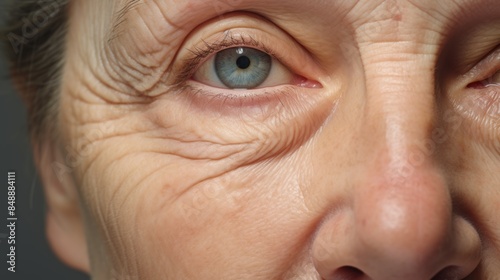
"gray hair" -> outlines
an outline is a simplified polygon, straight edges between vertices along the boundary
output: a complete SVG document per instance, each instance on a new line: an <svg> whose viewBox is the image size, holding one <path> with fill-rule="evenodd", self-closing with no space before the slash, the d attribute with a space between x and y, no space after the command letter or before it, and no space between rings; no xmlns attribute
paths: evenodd
<svg viewBox="0 0 500 280"><path fill-rule="evenodd" d="M50 136L50 130L54 129L54 123L57 113L56 107L60 89L60 82L65 50L65 42L68 21L67 14L69 0L16 0L10 2L7 9L8 15L5 28L2 29L5 52L12 80L22 97L27 108L28 118L28 127L31 133L32 139L35 143L45 137Z"/></svg>

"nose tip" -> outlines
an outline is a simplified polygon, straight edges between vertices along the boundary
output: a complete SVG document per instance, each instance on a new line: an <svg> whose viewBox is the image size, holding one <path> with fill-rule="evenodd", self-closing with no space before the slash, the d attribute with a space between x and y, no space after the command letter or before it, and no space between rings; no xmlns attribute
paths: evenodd
<svg viewBox="0 0 500 280"><path fill-rule="evenodd" d="M471 273L479 263L480 249L480 240L477 232L470 223L453 212L451 197L441 178L428 170L421 170L401 181L388 180L382 176L367 176L371 178L353 191L351 204L339 210L322 223L313 244L313 256L317 270L324 279L341 280L425 280L462 279Z"/></svg>

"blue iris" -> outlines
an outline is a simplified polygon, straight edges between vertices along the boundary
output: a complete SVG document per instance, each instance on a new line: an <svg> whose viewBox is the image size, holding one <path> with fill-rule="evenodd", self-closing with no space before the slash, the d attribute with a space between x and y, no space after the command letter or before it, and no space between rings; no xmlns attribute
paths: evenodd
<svg viewBox="0 0 500 280"><path fill-rule="evenodd" d="M236 88L245 89L254 88L260 85L265 81L269 74L272 66L272 60L271 56L261 51L251 48L238 47L222 50L216 54L214 64L216 74L223 84L229 88Z"/></svg>

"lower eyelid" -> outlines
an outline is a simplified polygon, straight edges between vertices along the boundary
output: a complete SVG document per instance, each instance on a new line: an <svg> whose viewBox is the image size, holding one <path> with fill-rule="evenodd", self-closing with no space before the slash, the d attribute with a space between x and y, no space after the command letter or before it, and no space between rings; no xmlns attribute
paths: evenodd
<svg viewBox="0 0 500 280"><path fill-rule="evenodd" d="M470 141L474 142L483 147L488 151L500 156L500 87L495 87L485 87L481 89L468 88L456 95L457 98L452 102L454 109L460 120L458 130L463 132Z"/></svg>
<svg viewBox="0 0 500 280"><path fill-rule="evenodd" d="M464 91L459 99L454 102L457 111L467 119L470 120L473 125L478 126L487 126L480 129L490 129L487 124L494 124L498 125L500 121L500 86L487 86L489 87L477 88L469 88Z"/></svg>
<svg viewBox="0 0 500 280"><path fill-rule="evenodd" d="M241 89L221 89L208 86L195 81L191 81L181 89L183 95L188 100L189 104L194 105L196 109L213 114L218 114L231 116L246 115L250 115L254 118L265 118L273 114L277 114L283 110L291 109L292 107L296 109L306 103L297 101L298 99L303 100L311 99L311 103L318 95L314 94L318 89L311 89L301 88L291 85L285 85L247 90Z"/></svg>

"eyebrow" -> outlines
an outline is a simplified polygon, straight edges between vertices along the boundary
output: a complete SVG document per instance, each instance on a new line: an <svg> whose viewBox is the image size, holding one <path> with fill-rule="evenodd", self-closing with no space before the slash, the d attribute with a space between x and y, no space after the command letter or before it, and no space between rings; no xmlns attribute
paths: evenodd
<svg viewBox="0 0 500 280"><path fill-rule="evenodd" d="M119 33L118 31L120 27L126 20L126 15L134 8L139 4L141 0L127 0L123 6L115 13L113 20L113 25L110 33L111 35L108 41L110 41L119 36L120 31Z"/></svg>

